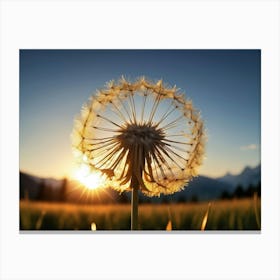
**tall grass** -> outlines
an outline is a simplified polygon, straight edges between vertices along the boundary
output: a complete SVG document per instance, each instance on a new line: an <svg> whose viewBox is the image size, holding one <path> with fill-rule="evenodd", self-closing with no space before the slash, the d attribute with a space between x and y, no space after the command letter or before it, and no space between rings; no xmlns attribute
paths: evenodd
<svg viewBox="0 0 280 280"><path fill-rule="evenodd" d="M208 202L202 203L187 203L163 205L145 204L139 206L139 230L170 230L174 231L179 230L259 230L261 225L260 216L260 200L256 197L250 199L219 201L211 202L211 210ZM93 230L130 230L130 205L124 205L120 204L112 205L84 205L36 202L21 201L20 206L20 230Z"/></svg>

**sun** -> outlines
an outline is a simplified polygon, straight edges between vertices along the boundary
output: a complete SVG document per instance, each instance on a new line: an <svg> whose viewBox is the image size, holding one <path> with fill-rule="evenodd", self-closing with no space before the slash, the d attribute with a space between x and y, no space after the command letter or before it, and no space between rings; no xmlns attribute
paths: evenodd
<svg viewBox="0 0 280 280"><path fill-rule="evenodd" d="M77 167L73 173L73 175L74 179L78 180L81 184L87 188L87 189L92 190L96 189L100 187L104 184L104 178L103 178L101 173L97 172L99 171L93 172L91 171L89 166L85 164L82 164L78 167Z"/></svg>

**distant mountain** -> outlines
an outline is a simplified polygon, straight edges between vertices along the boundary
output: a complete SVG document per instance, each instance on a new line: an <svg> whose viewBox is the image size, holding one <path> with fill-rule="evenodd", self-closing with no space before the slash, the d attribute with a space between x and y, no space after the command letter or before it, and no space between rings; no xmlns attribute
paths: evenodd
<svg viewBox="0 0 280 280"><path fill-rule="evenodd" d="M20 172L20 198L26 198L32 200L37 200L41 199L48 200L58 200L60 196L63 182L63 180L59 180L51 178L42 178L35 176L22 172Z"/></svg>
<svg viewBox="0 0 280 280"><path fill-rule="evenodd" d="M247 166L244 169L241 173L237 175L233 175L229 173L222 177L216 179L220 182L226 183L230 185L231 187L231 191L235 189L237 185L242 185L244 189L247 189L250 184L256 185L257 184L261 181L261 166L259 163L259 165L253 168Z"/></svg>
<svg viewBox="0 0 280 280"><path fill-rule="evenodd" d="M230 186L226 182L222 182L218 181L215 179L204 176L199 176L195 178L194 178L185 189L184 191L180 193L180 192L174 194L175 198L177 195L179 198L183 195L186 199L188 201L196 198L201 201L202 200L208 200L215 199L219 198L223 191L227 191Z"/></svg>
<svg viewBox="0 0 280 280"><path fill-rule="evenodd" d="M42 180L41 178L37 177L21 172L20 173L19 179L20 183L20 198L27 198L33 200L33 199L37 199L40 190L38 186L41 184Z"/></svg>
<svg viewBox="0 0 280 280"><path fill-rule="evenodd" d="M185 188L185 189L179 192L175 193L171 195L162 195L159 197L147 197L140 193L139 198L140 202L163 203L164 202L174 202L197 201L203 201L219 199L222 193L230 188L230 185L205 176L198 176L193 179ZM126 193L127 199L129 202L130 198L130 193Z"/></svg>

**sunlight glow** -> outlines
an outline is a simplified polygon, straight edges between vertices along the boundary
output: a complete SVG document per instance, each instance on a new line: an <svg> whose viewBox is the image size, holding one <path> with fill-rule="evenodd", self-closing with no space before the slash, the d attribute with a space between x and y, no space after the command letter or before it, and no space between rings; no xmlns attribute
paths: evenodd
<svg viewBox="0 0 280 280"><path fill-rule="evenodd" d="M104 182L104 180L100 172L93 172L91 171L89 166L85 164L81 164L74 172L74 178L77 180L87 188L90 190L96 189L102 186Z"/></svg>

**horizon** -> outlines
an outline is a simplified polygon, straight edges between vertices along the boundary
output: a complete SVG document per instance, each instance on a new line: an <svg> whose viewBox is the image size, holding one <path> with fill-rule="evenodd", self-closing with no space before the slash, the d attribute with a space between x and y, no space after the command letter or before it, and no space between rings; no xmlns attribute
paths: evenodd
<svg viewBox="0 0 280 280"><path fill-rule="evenodd" d="M43 179L48 179L63 180L64 178L72 180L78 180L70 176L54 177L56 176L47 176L35 174L32 172L27 171L19 169L19 173L23 173L29 175L33 177L35 177ZM224 176L229 175L236 176L241 174L245 169L245 168L249 167L250 169L254 169L262 165L261 164L261 163L258 164L253 166L251 165L245 165L239 172L235 173L227 172L222 175L217 177L213 177L205 174L200 174L193 178L200 177L200 176L207 177L213 179L218 179Z"/></svg>
<svg viewBox="0 0 280 280"><path fill-rule="evenodd" d="M215 178L220 177L227 173L236 174L240 173L245 166L256 166L261 163L260 152L260 136L261 132L260 121L260 60L261 54L260 50L20 50L20 165L18 169L44 177L58 178L71 177L76 167L72 155L70 137L75 116L79 115L81 107L96 90L104 87L105 83L113 79L117 80L123 75L133 80L143 75L155 81L161 79L171 86L176 85L186 97L191 99L194 105L201 113L205 124L208 141L206 143L206 157L199 171L199 175Z"/></svg>

